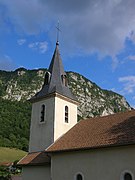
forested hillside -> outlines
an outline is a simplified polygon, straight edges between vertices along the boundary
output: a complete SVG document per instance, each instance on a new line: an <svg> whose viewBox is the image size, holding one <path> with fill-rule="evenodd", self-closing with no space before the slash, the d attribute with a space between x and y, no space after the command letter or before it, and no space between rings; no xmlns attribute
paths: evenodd
<svg viewBox="0 0 135 180"><path fill-rule="evenodd" d="M6 100L0 99L0 146L9 147L14 147L18 149L23 149L21 150L27 151L28 147L29 131L30 118L31 110L31 104L28 102L22 102Z"/></svg>

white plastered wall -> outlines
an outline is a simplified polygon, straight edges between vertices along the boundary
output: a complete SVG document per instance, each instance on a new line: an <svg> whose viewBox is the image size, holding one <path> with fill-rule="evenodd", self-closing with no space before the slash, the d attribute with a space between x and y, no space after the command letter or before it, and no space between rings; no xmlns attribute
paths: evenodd
<svg viewBox="0 0 135 180"><path fill-rule="evenodd" d="M76 180L76 176L78 172L79 173L82 174L84 178L83 180L124 180L123 177L123 173L126 172L131 172L132 174L133 180L134 180L135 174L135 146L130 145L128 146L114 147L106 148L102 148L91 150L78 151L66 153L57 153L53 155L52 156L52 179L55 180L70 180L68 179Z"/></svg>
<svg viewBox="0 0 135 180"><path fill-rule="evenodd" d="M56 96L55 97L53 96L34 103L33 102L32 108L31 123L30 134L29 151L30 153L33 152L43 151L44 150L49 146L57 139L71 128L77 123L77 104L73 103L70 99ZM44 103L45 107L45 121L42 123L40 122L41 118L41 108ZM69 122L67 123L65 123L65 106L68 106L69 111L68 116L69 114Z"/></svg>
<svg viewBox="0 0 135 180"><path fill-rule="evenodd" d="M73 104L72 101L68 101L64 99L57 97L55 97L55 114L54 118L55 116L54 125L54 141L59 138L59 137L65 133L74 126L77 122L77 106L74 102ZM65 106L68 106L68 114L69 118L68 119L68 123L65 122Z"/></svg>
<svg viewBox="0 0 135 180"><path fill-rule="evenodd" d="M54 127L54 115L55 103L55 99L54 97L50 97L50 98L42 100L42 101L37 102L33 103L32 108L31 123L30 134L29 151L29 152L33 152L42 151L46 149L49 145L53 143L54 139L54 131L53 133ZM40 122L41 118L41 107L44 103L45 107L45 121L42 123Z"/></svg>
<svg viewBox="0 0 135 180"><path fill-rule="evenodd" d="M44 165L46 166L31 166L23 167L22 180L51 180L50 166Z"/></svg>

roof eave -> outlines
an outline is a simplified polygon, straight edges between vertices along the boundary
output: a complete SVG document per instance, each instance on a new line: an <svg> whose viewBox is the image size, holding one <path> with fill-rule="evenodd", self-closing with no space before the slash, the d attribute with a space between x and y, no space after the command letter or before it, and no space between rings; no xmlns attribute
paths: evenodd
<svg viewBox="0 0 135 180"><path fill-rule="evenodd" d="M50 165L51 163L52 162L48 162L44 163L30 163L26 164L28 163L24 164L18 164L18 166L25 166L23 167L30 166L39 166Z"/></svg>
<svg viewBox="0 0 135 180"><path fill-rule="evenodd" d="M60 97L58 98L64 99L77 105L79 105L79 104L78 100L77 100L73 98L74 99L67 97L69 96L65 96L59 93L55 92L48 94L41 97L37 97L29 99L30 102L33 103L40 101L42 99L47 99L51 97Z"/></svg>
<svg viewBox="0 0 135 180"><path fill-rule="evenodd" d="M67 149L63 149L59 150L61 149L57 150L47 150L45 151L49 154L55 153L70 152L78 151L87 150L92 150L96 149L94 150L104 148L119 147L124 146L135 145L135 141L134 143L119 144L115 144L105 145L98 146L88 147L77 148Z"/></svg>

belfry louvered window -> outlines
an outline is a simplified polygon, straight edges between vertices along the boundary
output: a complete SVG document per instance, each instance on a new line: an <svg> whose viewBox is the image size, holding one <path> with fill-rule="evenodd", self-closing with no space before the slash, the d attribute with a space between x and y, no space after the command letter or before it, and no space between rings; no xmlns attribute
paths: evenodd
<svg viewBox="0 0 135 180"><path fill-rule="evenodd" d="M49 84L51 75L50 72L47 71L45 74L44 84L47 85Z"/></svg>
<svg viewBox="0 0 135 180"><path fill-rule="evenodd" d="M65 106L65 123L68 123L69 119L69 110L68 106Z"/></svg>
<svg viewBox="0 0 135 180"><path fill-rule="evenodd" d="M44 103L41 107L41 117L40 122L44 122L45 120L45 106Z"/></svg>

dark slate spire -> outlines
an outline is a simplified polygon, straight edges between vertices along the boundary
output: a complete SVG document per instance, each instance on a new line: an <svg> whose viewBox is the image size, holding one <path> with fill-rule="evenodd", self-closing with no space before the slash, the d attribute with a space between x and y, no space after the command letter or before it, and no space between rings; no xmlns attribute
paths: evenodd
<svg viewBox="0 0 135 180"><path fill-rule="evenodd" d="M67 76L64 70L62 62L59 51L59 42L57 41L55 50L50 64L48 72L46 72L45 77L44 84L42 88L31 100L42 98L49 95L54 93L58 93L71 99L77 101L77 100L73 95L70 90L68 86L67 77Z"/></svg>

